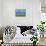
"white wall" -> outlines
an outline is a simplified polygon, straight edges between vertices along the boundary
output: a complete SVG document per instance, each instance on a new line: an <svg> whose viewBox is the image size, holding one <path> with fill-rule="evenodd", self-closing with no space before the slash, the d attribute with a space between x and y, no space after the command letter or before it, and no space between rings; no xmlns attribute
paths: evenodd
<svg viewBox="0 0 46 46"><path fill-rule="evenodd" d="M1 6L2 2L1 0L0 1L0 27L2 23L2 15L1 17L2 13L2 4Z"/></svg>
<svg viewBox="0 0 46 46"><path fill-rule="evenodd" d="M40 14L41 5L40 0L33 0L33 25L34 27L37 26L37 23L38 25L41 19L41 14L40 16L41 12Z"/></svg>
<svg viewBox="0 0 46 46"><path fill-rule="evenodd" d="M3 26L8 25L31 25L36 26L40 19L40 1L38 0L3 0L3 16L2 14L3 18L2 22L4 22L2 24ZM26 9L26 17L16 17L15 14L15 9L20 9L18 8L22 9L22 8Z"/></svg>

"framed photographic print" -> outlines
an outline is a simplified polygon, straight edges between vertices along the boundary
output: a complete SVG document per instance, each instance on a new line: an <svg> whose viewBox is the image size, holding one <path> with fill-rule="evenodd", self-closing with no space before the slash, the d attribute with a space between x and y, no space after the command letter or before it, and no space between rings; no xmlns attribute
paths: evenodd
<svg viewBox="0 0 46 46"><path fill-rule="evenodd" d="M16 9L15 13L16 11L16 17L22 17L26 16L26 9Z"/></svg>

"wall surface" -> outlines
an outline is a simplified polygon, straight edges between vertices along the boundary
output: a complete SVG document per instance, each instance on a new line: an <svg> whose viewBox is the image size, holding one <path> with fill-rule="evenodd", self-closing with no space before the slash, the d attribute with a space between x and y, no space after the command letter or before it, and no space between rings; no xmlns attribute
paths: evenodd
<svg viewBox="0 0 46 46"><path fill-rule="evenodd" d="M36 27L37 25L37 23L38 25L41 19L41 17L40 13L41 15L40 11L41 7L41 3L40 0L33 0L33 26Z"/></svg>
<svg viewBox="0 0 46 46"><path fill-rule="evenodd" d="M2 19L1 12L1 0L0 1L0 26L1 24Z"/></svg>
<svg viewBox="0 0 46 46"><path fill-rule="evenodd" d="M36 26L38 23L40 19L40 1L38 0L1 0L3 1L2 10L2 18L3 16L2 20L3 18L2 23L3 26L10 25L29 25L27 26L31 25ZM26 9L26 17L16 17L15 14L15 10L18 9L24 9L22 8Z"/></svg>

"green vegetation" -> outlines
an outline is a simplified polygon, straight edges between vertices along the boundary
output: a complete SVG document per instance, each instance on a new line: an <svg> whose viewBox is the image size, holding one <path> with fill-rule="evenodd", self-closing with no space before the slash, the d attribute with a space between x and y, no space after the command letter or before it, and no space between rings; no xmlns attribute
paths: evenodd
<svg viewBox="0 0 46 46"><path fill-rule="evenodd" d="M44 26L45 28L44 24L46 23L42 21L41 20L39 25L37 25L37 29L43 32L44 32Z"/></svg>
<svg viewBox="0 0 46 46"><path fill-rule="evenodd" d="M36 46L36 44L38 40L37 36L33 36L31 40L32 42L33 40L33 46Z"/></svg>
<svg viewBox="0 0 46 46"><path fill-rule="evenodd" d="M27 15L24 14L16 14L17 17L23 17Z"/></svg>

